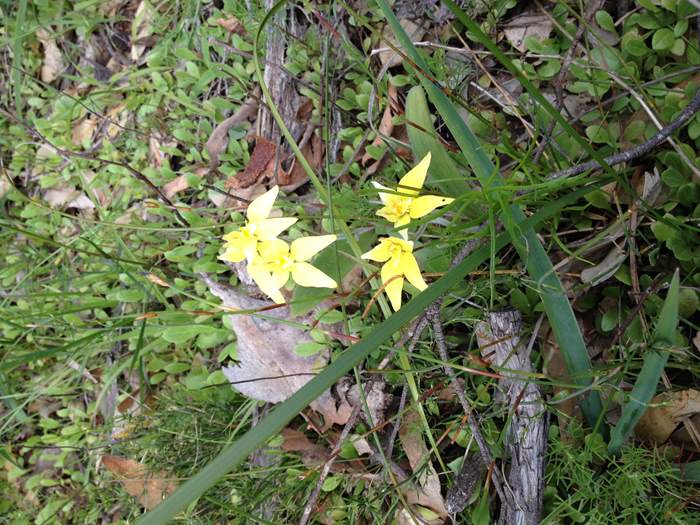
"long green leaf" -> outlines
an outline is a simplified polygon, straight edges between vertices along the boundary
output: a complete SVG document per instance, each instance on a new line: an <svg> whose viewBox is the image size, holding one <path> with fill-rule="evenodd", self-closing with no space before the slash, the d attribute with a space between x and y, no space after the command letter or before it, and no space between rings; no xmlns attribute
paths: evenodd
<svg viewBox="0 0 700 525"><path fill-rule="evenodd" d="M484 151L483 147L460 116L452 103L443 92L424 72L430 71L427 64L399 23L384 0L377 1L394 33L412 61L409 67L413 67L424 88L457 142L465 158L474 171L487 196L493 193L496 199L501 201L502 219L514 246L523 260L531 277L535 281L547 315L573 381L577 384L585 387L591 384L591 362L577 322L570 304L555 273L551 262L533 229L524 225L525 213L516 205L506 205L503 201L503 196L498 194L498 189L503 183L498 171ZM580 404L589 426L595 427L603 410L598 392L592 391ZM605 428L601 426L601 431L605 434Z"/></svg>
<svg viewBox="0 0 700 525"><path fill-rule="evenodd" d="M658 383L669 356L669 352L663 349L673 345L679 317L679 270L675 271L667 296L659 316L654 336L654 345L648 351L644 358L641 370L636 380L629 400L622 409L622 416L613 430L608 450L611 455L617 455L630 436L649 403L656 393Z"/></svg>
<svg viewBox="0 0 700 525"><path fill-rule="evenodd" d="M438 139L433 125L431 116L423 89L419 86L415 86L409 90L406 97L405 112L408 137L416 160L420 160L430 151L432 156L430 169L432 173L440 175L435 183L443 193L450 196L458 196L468 189L464 180L460 180L460 174L455 163L450 157L442 143Z"/></svg>
<svg viewBox="0 0 700 525"><path fill-rule="evenodd" d="M697 483L700 483L700 461L693 462L678 466L675 470L676 470L680 478L686 481Z"/></svg>
<svg viewBox="0 0 700 525"><path fill-rule="evenodd" d="M407 303L397 312L380 324L364 339L344 352L339 358L285 402L279 405L259 423L222 452L160 505L139 520L136 525L165 525L179 512L196 499L250 454L278 432L302 410L371 352L377 348L429 305L482 263L490 257L490 246L485 246L477 250L460 264ZM596 188L592 186L573 193L544 207L526 221L525 226L533 227ZM502 249L509 241L508 234L500 234L495 241L496 249Z"/></svg>

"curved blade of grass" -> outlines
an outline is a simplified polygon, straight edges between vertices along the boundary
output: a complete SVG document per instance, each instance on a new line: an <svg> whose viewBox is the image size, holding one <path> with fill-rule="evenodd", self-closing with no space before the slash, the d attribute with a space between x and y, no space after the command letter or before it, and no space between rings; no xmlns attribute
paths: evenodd
<svg viewBox="0 0 700 525"><path fill-rule="evenodd" d="M409 139L415 158L420 161L428 152L432 152L430 171L439 175L439 179L434 182L444 194L451 196L458 196L469 188L462 180L456 165L450 157L442 143L436 138L437 134L433 126L431 115L423 89L419 86L415 86L409 90L406 99L405 105L406 127Z"/></svg>
<svg viewBox="0 0 700 525"><path fill-rule="evenodd" d="M613 430L608 448L608 452L613 455L617 455L629 437L656 392L659 380L668 359L669 353L661 348L672 346L678 322L679 294L679 273L678 268L674 274L667 296L660 313L654 336L654 346L650 348L644 358L642 368L636 380L629 400L622 409L622 416Z"/></svg>
<svg viewBox="0 0 700 525"><path fill-rule="evenodd" d="M476 39L480 43L486 47L494 56L521 84L530 95L556 122L562 126L563 130L583 148L610 175L618 177L616 173L605 161L603 157L593 148L588 140L581 136L561 114L541 93L522 72L481 29L479 25L472 19L456 4L451 0L442 0L456 17Z"/></svg>
<svg viewBox="0 0 700 525"><path fill-rule="evenodd" d="M199 497L227 473L278 432L302 410L369 354L382 344L430 304L490 257L491 247L487 245L478 249L461 263L403 306L400 310L378 325L367 337L347 350L336 360L285 402L279 405L260 422L222 452L206 466L179 488L166 500L139 520L136 525L166 525L179 512ZM590 187L575 192L544 207L533 216L527 219L524 226L533 227L596 188ZM497 249L501 249L509 243L509 235L505 233L498 235L495 244Z"/></svg>
<svg viewBox="0 0 700 525"><path fill-rule="evenodd" d="M531 277L536 283L547 315L573 381L578 385L587 386L591 383L591 362L577 322L570 304L555 273L551 262L534 230L524 225L525 213L516 205L507 205L502 195L498 195L498 189L503 183L498 171L484 151L482 146L458 113L454 105L437 85L424 72L430 71L425 61L401 26L384 0L377 1L394 33L410 59L410 66L414 69L424 88L454 137L467 161L474 171L487 196L494 195L501 204L503 222L517 251L524 262ZM592 391L580 404L588 425L595 427L603 410L598 392ZM602 434L606 434L606 429L601 427Z"/></svg>

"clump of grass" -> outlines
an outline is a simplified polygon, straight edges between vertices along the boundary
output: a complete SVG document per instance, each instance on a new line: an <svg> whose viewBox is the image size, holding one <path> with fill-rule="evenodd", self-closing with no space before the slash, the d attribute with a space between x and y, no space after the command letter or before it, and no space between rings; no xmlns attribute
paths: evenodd
<svg viewBox="0 0 700 525"><path fill-rule="evenodd" d="M606 444L598 434L585 434L580 424L567 425L567 438L563 439L557 426L551 426L547 463L548 467L546 476L544 524L573 524L577 523L622 524L696 523L697 510L692 502L696 495L696 488L680 479L678 471L662 449L651 449L633 445L624 448L620 456L613 459L607 455Z"/></svg>

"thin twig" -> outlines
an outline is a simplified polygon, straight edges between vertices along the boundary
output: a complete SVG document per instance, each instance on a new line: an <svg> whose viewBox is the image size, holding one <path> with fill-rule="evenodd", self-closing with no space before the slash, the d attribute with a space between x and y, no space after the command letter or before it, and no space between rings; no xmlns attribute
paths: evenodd
<svg viewBox="0 0 700 525"><path fill-rule="evenodd" d="M436 304L429 306L426 313L432 324L433 333L440 357L444 363L444 369L449 378L467 418L468 425L480 450L483 461L485 465L494 465L493 472L493 484L499 496L504 507L509 508L513 506L512 497L506 497L504 490L505 481L502 472L495 464L487 443L482 434L471 407L460 385L454 370L449 364L449 358L447 351L444 335L440 318L440 311Z"/></svg>
<svg viewBox="0 0 700 525"><path fill-rule="evenodd" d="M673 121L645 142L636 146L615 154L609 156L604 159L605 163L610 167L633 160L649 152L662 143L676 131L684 126L700 109L700 89L698 89L691 101ZM600 169L601 165L597 161L593 160L582 164L551 173L547 178L549 180L555 180L577 175L590 170Z"/></svg>

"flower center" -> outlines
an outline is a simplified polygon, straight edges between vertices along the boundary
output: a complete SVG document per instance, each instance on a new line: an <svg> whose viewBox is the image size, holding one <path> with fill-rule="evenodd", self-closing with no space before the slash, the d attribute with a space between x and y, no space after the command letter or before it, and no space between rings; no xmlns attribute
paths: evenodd
<svg viewBox="0 0 700 525"><path fill-rule="evenodd" d="M252 223L247 223L245 227L240 228L241 236L245 239L257 239L256 230L256 224Z"/></svg>
<svg viewBox="0 0 700 525"><path fill-rule="evenodd" d="M407 213L410 207L412 199L408 198L398 198L389 203L390 213L398 219Z"/></svg>
<svg viewBox="0 0 700 525"><path fill-rule="evenodd" d="M276 258L268 262L268 267L271 272L277 272L290 271L295 261L288 255L284 255Z"/></svg>

